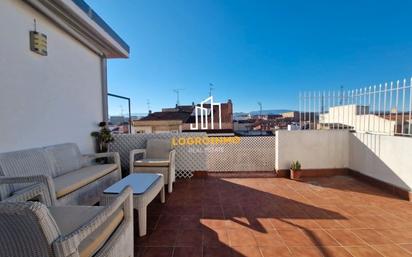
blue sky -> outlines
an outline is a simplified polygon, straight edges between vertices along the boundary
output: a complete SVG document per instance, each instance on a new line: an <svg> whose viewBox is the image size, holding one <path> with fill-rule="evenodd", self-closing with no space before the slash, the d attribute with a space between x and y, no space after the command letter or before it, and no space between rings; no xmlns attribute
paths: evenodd
<svg viewBox="0 0 412 257"><path fill-rule="evenodd" d="M353 1L286 1L198 0L194 1L180 0L85 0L131 47L130 59L109 60L108 72L109 92L132 98L132 112L146 113L148 98L154 111L176 105L176 96L173 92L173 88L184 88L180 98L182 105L200 101L208 95L209 83L215 84L214 96L221 102L232 99L236 111L249 111L258 109L257 101L261 101L264 109L296 109L298 105L298 92L308 90L334 90L343 85L346 90L391 80L401 79L412 75L412 15L412 1ZM126 102L110 100L110 113L120 113L120 107L127 111Z"/></svg>

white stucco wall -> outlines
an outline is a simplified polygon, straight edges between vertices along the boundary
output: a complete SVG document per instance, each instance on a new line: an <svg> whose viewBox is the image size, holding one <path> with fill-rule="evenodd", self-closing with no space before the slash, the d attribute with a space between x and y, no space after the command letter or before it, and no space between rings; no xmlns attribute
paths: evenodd
<svg viewBox="0 0 412 257"><path fill-rule="evenodd" d="M412 163L411 159L412 155L412 138L408 137L404 137L381 135L374 135L362 133L354 133L349 136L350 144L349 143L350 158L349 167L366 175L391 184L411 191L412 185Z"/></svg>
<svg viewBox="0 0 412 257"><path fill-rule="evenodd" d="M276 132L277 147L276 170L289 169L291 161L298 160L301 162L303 169L316 169L339 168L347 168L349 163L348 142L349 131L345 130L306 130L292 131L280 130Z"/></svg>
<svg viewBox="0 0 412 257"><path fill-rule="evenodd" d="M412 138L386 135L375 135L363 133L351 133L345 130L317 130L283 131L283 130L276 133L277 146L276 169L288 169L292 160L299 160L302 164L303 169L344 168L349 168L376 179L396 186L408 190L412 190L412 164L411 160L412 152Z"/></svg>
<svg viewBox="0 0 412 257"><path fill-rule="evenodd" d="M148 133L152 133L152 127L150 126L132 126L132 134L135 134L139 131L145 131L142 133ZM140 133L141 133L143 132L139 132Z"/></svg>
<svg viewBox="0 0 412 257"><path fill-rule="evenodd" d="M96 130L96 124L103 119L100 58L53 24L46 18L22 1L8 0L1 0L0 6L0 73L0 152L9 151L66 142L74 142L78 144L82 152L93 152L93 142L89 132ZM44 57L31 52L29 46L29 31L33 29L33 19L37 19L37 30L47 35L48 39L48 56Z"/></svg>

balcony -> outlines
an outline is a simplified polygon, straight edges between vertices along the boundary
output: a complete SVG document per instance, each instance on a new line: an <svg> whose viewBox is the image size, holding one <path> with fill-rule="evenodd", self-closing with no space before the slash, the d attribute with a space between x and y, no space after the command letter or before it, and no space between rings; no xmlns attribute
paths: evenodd
<svg viewBox="0 0 412 257"><path fill-rule="evenodd" d="M405 137L354 132L346 129L324 130L277 131L275 136L239 137L212 137L202 132L149 134L133 134L115 135L110 147L110 154L116 164L104 164L115 168L120 181L120 163L124 176L128 174L130 150L143 148L148 139L161 138L166 146L173 145L175 152L177 180L172 193L168 193L164 204L157 198L148 205L147 215L148 229L146 236L139 237L139 214L132 215L131 205L125 204L123 212L129 211L124 222L131 222L123 226L129 229L129 237L117 243L119 248L128 243L137 257L222 256L260 257L283 256L412 256L412 219L410 161L411 138ZM55 192L51 191L52 204L75 199L79 205L93 205L102 199L99 194L90 193L88 197L78 197L81 193L75 194L73 198L53 196ZM74 149L74 143L38 149L38 158L45 154L45 161L56 157L49 154L79 152L66 150ZM288 166L296 159L302 163L304 177L299 180L288 179ZM83 156L59 154L65 158L53 160L71 164ZM94 183L100 187L92 191L105 190L111 183L106 186L102 183ZM48 176L51 185L67 173L57 177ZM86 183L77 187L79 191L94 184ZM97 200L90 204L81 204L80 200ZM78 213L72 216L73 221L83 216ZM98 206L89 207L71 206L77 208L103 208ZM88 167L79 164L80 170ZM35 164L29 169L37 169ZM16 231L26 231L27 227ZM106 202L99 203L108 207ZM94 155L97 159L103 155ZM134 237L131 229L134 225ZM0 225L12 224L5 222Z"/></svg>
<svg viewBox="0 0 412 257"><path fill-rule="evenodd" d="M205 112L205 124L209 122L208 111L202 106L190 105L185 125L181 121L165 122L174 132L191 131L187 133L176 133L115 135L109 153L82 155L94 151L94 141L90 134L99 122L109 116L107 95L128 101L129 116L131 111L130 98L107 93L107 59L129 57L129 47L83 0L63 1L4 1L0 2L2 35L1 62L7 63L0 70L3 85L0 97L0 183L0 215L0 256L102 256L131 257L133 249L136 257L194 257L349 256L412 256L412 182L410 153L412 148L412 80L405 80L343 92L306 92L299 95L299 112L291 111L278 125L304 130L291 131L279 130L275 136L216 137L206 135L202 124L195 133L190 125L202 116L195 111ZM102 196L104 191L128 173L130 150L144 147L149 138L168 139L176 150L176 182L173 193L167 194L165 204L153 200L148 209L148 234L140 238L138 231L138 216L132 214L132 189L128 188L119 193L114 203L103 204ZM297 160L303 164L304 177L298 181L287 178L291 161ZM228 101L222 111L230 115L222 123L222 130L233 129L233 103ZM220 103L218 109L210 112L211 129L215 129L215 118L221 111ZM250 135L275 125L261 122ZM116 132L132 132L130 116L128 126ZM35 33L42 34L39 46L32 37ZM12 153L23 149L32 149L30 153ZM12 180L19 185L6 186ZM161 127L150 132L166 131ZM63 142L74 142L70 144L54 145ZM246 125L238 127L253 129ZM34 202L44 200L44 204Z"/></svg>
<svg viewBox="0 0 412 257"><path fill-rule="evenodd" d="M175 143L176 155L176 172L180 178L176 184L174 192L168 196L165 205L155 201L148 208L149 232L144 238L135 237L135 256L257 256L261 257L278 256L410 256L412 252L412 236L411 229L412 207L409 201L411 182L409 172L411 166L407 162L408 151L399 151L412 145L410 138L352 132L346 129L329 130L277 131L276 136L241 137L237 143L216 139L205 140L206 145L188 144L189 138L208 137L202 133L117 135L112 148L127 162L129 148L139 148L147 138L169 138ZM305 176L301 181L286 179L290 160L301 160ZM396 158L391 149L398 149Z"/></svg>

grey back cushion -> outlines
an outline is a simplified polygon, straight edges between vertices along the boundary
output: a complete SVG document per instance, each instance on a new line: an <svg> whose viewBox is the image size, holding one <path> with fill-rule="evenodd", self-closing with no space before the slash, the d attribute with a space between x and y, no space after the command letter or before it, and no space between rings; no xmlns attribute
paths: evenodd
<svg viewBox="0 0 412 257"><path fill-rule="evenodd" d="M42 148L36 148L32 149L4 153L0 154L0 176L19 176L42 175L46 175L53 176L54 172L54 168L53 164L50 159ZM12 186L6 186L2 185L0 191L2 198L9 195L12 192L28 185L21 184L15 184Z"/></svg>
<svg viewBox="0 0 412 257"><path fill-rule="evenodd" d="M47 154L55 167L54 172L52 175L54 177L62 175L72 171L80 169L82 166L82 157L80 151L78 147L75 143L64 143L66 144L61 144L49 146L44 147L44 149Z"/></svg>
<svg viewBox="0 0 412 257"><path fill-rule="evenodd" d="M170 140L154 139L149 139L148 141L147 139L146 150L146 158L159 159L167 159L169 158L169 154L171 150L171 144Z"/></svg>

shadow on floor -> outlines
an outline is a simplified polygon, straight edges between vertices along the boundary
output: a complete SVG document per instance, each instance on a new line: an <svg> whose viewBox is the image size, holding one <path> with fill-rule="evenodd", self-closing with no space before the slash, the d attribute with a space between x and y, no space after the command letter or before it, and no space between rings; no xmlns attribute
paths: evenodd
<svg viewBox="0 0 412 257"><path fill-rule="evenodd" d="M314 183L297 182L278 178L209 178L205 179L195 179L177 182L173 193L168 196L166 204L162 206L157 200L149 206L149 235L143 238L136 237L136 256L248 256L273 256L277 253L291 254L291 246L316 247L322 256L332 256L327 248L322 245L324 240L335 240L322 231L327 228L344 228L339 222L347 219L343 210L338 207L343 192L339 188L346 178L339 179L333 184L337 194L332 196L330 189L326 189L322 186L327 180Z"/></svg>

